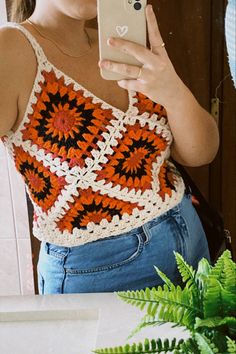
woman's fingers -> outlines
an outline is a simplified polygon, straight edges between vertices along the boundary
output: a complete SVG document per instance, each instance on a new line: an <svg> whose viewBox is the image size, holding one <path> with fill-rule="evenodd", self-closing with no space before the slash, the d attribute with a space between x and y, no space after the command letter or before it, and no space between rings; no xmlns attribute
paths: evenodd
<svg viewBox="0 0 236 354"><path fill-rule="evenodd" d="M151 5L147 5L146 8L146 13L148 32L150 45L151 47L152 53L160 55L161 53L162 55L162 51L165 51L165 48L162 46L163 40L160 33L156 17Z"/></svg>
<svg viewBox="0 0 236 354"><path fill-rule="evenodd" d="M141 63L152 63L153 61L153 55L149 49L142 45L131 41L119 38L109 38L111 39L107 42L111 47L124 52L134 57Z"/></svg>

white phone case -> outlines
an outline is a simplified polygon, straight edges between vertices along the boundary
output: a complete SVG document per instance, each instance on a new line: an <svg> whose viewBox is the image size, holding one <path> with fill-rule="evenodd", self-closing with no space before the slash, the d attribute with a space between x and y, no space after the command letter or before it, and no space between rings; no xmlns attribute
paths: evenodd
<svg viewBox="0 0 236 354"><path fill-rule="evenodd" d="M98 34L99 40L99 56L100 60L104 59L111 60L116 62L129 64L141 67L142 65L135 57L107 45L107 39L110 37L119 37L139 44L146 47L146 40L147 34L145 8L148 0L97 0L97 7ZM113 72L103 68L100 68L100 72L102 77L107 80L118 80L130 78L118 73ZM133 6L141 6L140 10L136 10Z"/></svg>

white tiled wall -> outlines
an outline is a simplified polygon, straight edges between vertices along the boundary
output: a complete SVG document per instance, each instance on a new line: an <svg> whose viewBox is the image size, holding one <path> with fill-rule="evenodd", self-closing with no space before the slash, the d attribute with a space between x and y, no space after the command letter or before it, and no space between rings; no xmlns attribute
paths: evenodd
<svg viewBox="0 0 236 354"><path fill-rule="evenodd" d="M13 163L7 154L5 147L0 140L0 296L35 294L33 275L33 271L30 236L28 220L27 205L24 186L22 178L16 171ZM5 0L0 0L0 25L3 25L7 20Z"/></svg>
<svg viewBox="0 0 236 354"><path fill-rule="evenodd" d="M1 25L5 22L6 22L7 15L6 14L6 7L5 0L0 0L0 25Z"/></svg>
<svg viewBox="0 0 236 354"><path fill-rule="evenodd" d="M15 167L4 146L0 141L0 296L35 294L33 275L33 270L31 244L28 219L27 204L23 180L19 173L15 171Z"/></svg>

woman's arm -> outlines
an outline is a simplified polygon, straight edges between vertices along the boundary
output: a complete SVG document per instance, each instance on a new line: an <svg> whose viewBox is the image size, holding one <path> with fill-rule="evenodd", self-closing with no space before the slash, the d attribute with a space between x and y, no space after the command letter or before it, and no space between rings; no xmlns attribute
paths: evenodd
<svg viewBox="0 0 236 354"><path fill-rule="evenodd" d="M168 104L165 106L168 116L168 120L174 139L171 149L171 154L174 159L181 164L187 166L199 166L209 164L216 156L219 146L219 131L215 120L212 115L205 110L198 102L190 90L186 87L181 80L176 87L176 92L174 96L168 100Z"/></svg>
<svg viewBox="0 0 236 354"><path fill-rule="evenodd" d="M151 46L151 50L132 42L119 38L113 39L113 43L109 44L120 50L132 55L143 64L141 72L137 66L109 61L103 61L98 64L104 66L109 70L123 74L131 79L118 81L119 85L128 90L133 90L141 92L155 102L164 106L167 112L170 126L173 134L174 140L172 148L172 156L180 163L187 166L198 166L210 163L214 158L218 150L219 144L219 136L218 129L213 117L207 111L202 108L193 95L177 74L163 45L163 41L160 34L156 18L151 6L147 4L146 11L146 15L148 27L149 41Z"/></svg>
<svg viewBox="0 0 236 354"><path fill-rule="evenodd" d="M13 126L17 118L18 110L17 104L18 100L19 74L20 58L23 55L19 55L21 48L17 49L14 30L9 28L5 28L1 27L0 30L0 137L6 134Z"/></svg>

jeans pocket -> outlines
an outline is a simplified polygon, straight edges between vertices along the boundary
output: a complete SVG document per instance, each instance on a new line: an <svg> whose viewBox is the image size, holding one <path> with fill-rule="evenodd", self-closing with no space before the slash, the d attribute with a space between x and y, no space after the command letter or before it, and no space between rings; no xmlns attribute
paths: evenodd
<svg viewBox="0 0 236 354"><path fill-rule="evenodd" d="M48 242L44 242L42 246L45 247L46 253L47 254L52 257L54 257L60 260L62 260L68 255L70 248L68 247L55 245Z"/></svg>
<svg viewBox="0 0 236 354"><path fill-rule="evenodd" d="M182 230L183 235L185 238L185 244L186 252L185 261L190 264L195 268L197 268L199 260L204 257L209 259L209 251L205 232L202 224L198 214L196 210L191 201L191 197L187 198L189 199L184 199L180 206L179 215L176 219L176 221L179 225Z"/></svg>
<svg viewBox="0 0 236 354"><path fill-rule="evenodd" d="M173 213L171 213L160 221L151 227L148 226L147 230L149 235L149 239L150 241L145 250L149 255L149 261L151 264L156 266L163 272L173 281L179 283L179 274L175 257L174 251L180 253L184 258L186 253L186 246L185 237L186 230L179 218L179 213L176 208Z"/></svg>
<svg viewBox="0 0 236 354"><path fill-rule="evenodd" d="M142 251L143 247L143 240L140 234L128 233L121 237L107 238L92 242L75 248L71 248L71 251L65 262L65 269L66 273L75 274L88 274L110 270L127 264L136 259Z"/></svg>
<svg viewBox="0 0 236 354"><path fill-rule="evenodd" d="M182 254L184 253L184 239L186 236L187 231L186 226L183 219L181 221L181 215L176 212L175 213L169 214L167 218L162 219L159 223L149 229L149 237L150 241L154 237L161 240L159 241L162 242L162 246L165 247L165 243L169 244L170 248Z"/></svg>

